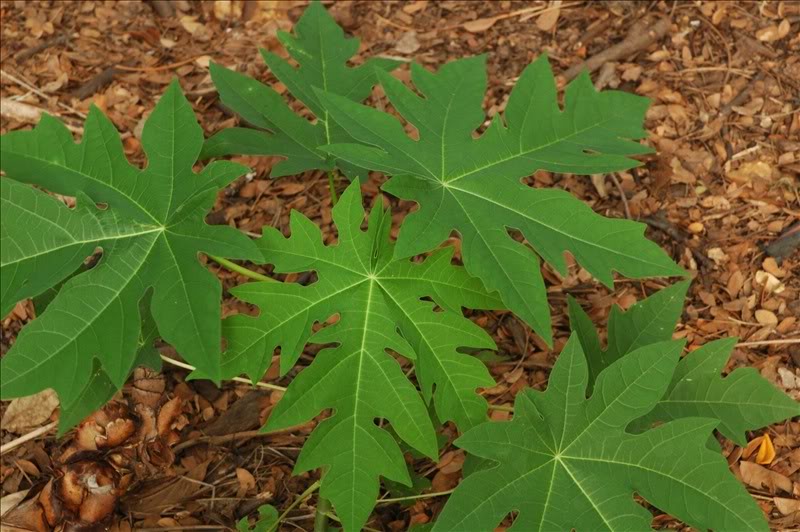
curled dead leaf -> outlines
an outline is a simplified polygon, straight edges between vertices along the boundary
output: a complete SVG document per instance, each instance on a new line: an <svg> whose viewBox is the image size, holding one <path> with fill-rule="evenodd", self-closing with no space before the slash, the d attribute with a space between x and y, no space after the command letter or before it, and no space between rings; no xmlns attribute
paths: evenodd
<svg viewBox="0 0 800 532"><path fill-rule="evenodd" d="M766 465L770 464L776 457L776 452L771 439L768 433L764 433L756 458L756 464Z"/></svg>

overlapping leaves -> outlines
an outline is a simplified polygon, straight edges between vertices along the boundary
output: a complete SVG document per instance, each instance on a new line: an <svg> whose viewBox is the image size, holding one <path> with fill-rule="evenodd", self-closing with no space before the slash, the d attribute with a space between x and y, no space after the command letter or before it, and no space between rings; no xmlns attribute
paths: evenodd
<svg viewBox="0 0 800 532"><path fill-rule="evenodd" d="M688 354L679 362L663 396L651 411L633 424L635 428L645 428L656 422L692 417L717 419L719 432L740 445L746 444L745 430L754 430L800 415L800 405L765 379L753 368L737 368L723 379L721 374L736 343L736 338L713 341ZM591 320L574 300L569 300L570 322L587 356L591 384L604 369L637 348L669 340L682 311L684 297L689 283L682 282L661 290L623 312L613 306L608 327L609 335L607 348L603 351Z"/></svg>
<svg viewBox="0 0 800 532"><path fill-rule="evenodd" d="M335 245L324 245L320 229L300 213L293 213L289 239L273 228L266 228L258 244L266 259L281 273L315 271L319 279L306 287L295 283L248 283L232 290L238 298L259 305L259 317L240 315L227 319L223 330L228 342L226 367L232 375L244 370L255 378L262 376L276 347L281 347L281 366L284 373L295 364L306 342L338 345L321 350L310 365L295 378L271 415L266 429L277 429L303 423L331 407L335 413L320 424L307 441L295 467L298 472L325 467L320 494L331 499L347 530L360 528L369 516L378 494L380 476L407 484L411 484L401 450L390 434L376 425L375 419L386 419L400 439L431 458L438 454L433 427L423 400L391 352L411 360L425 400L433 400L439 419L455 421L463 430L486 419L486 401L476 393L476 388L495 384L479 360L457 351L460 347L493 348L492 338L462 315L461 308L498 308L502 303L485 292L479 280L470 277L461 267L451 265L452 248L443 249L419 263L393 259L393 244L388 237L392 218L379 204L372 208L367 232L360 229L364 216L357 182L349 187L332 211L339 238ZM312 335L314 323L330 323ZM339 317L333 324L327 321L333 316Z"/></svg>
<svg viewBox="0 0 800 532"><path fill-rule="evenodd" d="M368 96L376 81L376 70L387 71L399 64L394 60L374 58L357 67L351 67L346 64L358 51L359 39L345 38L342 30L318 1L310 4L294 28L294 35L279 31L278 38L298 67L294 67L284 59L271 52L261 51L264 60L272 72L317 118L313 123L295 114L279 94L269 87L247 76L213 63L211 65L211 75L223 102L257 129L240 127L225 129L208 140L203 151L203 158L232 154L277 155L287 158L273 167L272 176L277 177L315 169L331 170L337 167L350 177L364 175L365 171L343 161L337 162L316 148L326 144L352 141L352 137L334 122L319 101L313 89L317 87L354 101L362 101Z"/></svg>
<svg viewBox="0 0 800 532"><path fill-rule="evenodd" d="M93 106L86 121L82 143L75 143L67 127L46 114L34 130L11 132L0 139L2 167L7 176L2 179L2 306L4 312L19 299L37 295L66 279L99 247L103 254L96 266L73 276L63 284L42 315L25 327L0 363L3 398L26 395L52 386L58 392L62 405L86 406L84 398L93 397L92 405L108 394L108 383L119 389L137 360L137 352L152 342L151 327L142 328L141 302L146 296L158 334L213 380L220 379L220 282L198 262L200 252L235 258L256 259L260 255L251 240L233 228L206 225L203 219L220 189L247 169L231 162L216 162L195 175L192 168L203 145L202 131L175 81L162 97L145 124L142 141L149 163L142 171L127 162L118 133L104 115ZM76 209L71 209L30 184L60 194L78 197Z"/></svg>
<svg viewBox="0 0 800 532"><path fill-rule="evenodd" d="M435 248L455 230L461 234L463 260L468 272L482 279L487 288L498 291L506 305L549 341L551 337L549 309L536 255L509 235L509 229L520 230L536 253L560 272L566 274L565 250L573 254L580 264L609 287L614 270L631 277L680 275L684 273L656 245L644 238L644 225L630 221L609 219L595 214L587 205L560 189L533 189L520 181L538 170L584 174L609 172L639 165L631 156L651 151L635 141L647 135L641 126L648 100L618 91L595 92L587 74L579 77L566 88L564 111L558 107L554 80L545 56L540 58L524 70L509 99L503 119L497 114L485 132L476 138L474 134L486 119L482 104L487 83L483 56L450 62L434 73L412 63L411 76L419 95L385 72L378 75L392 106L418 131L419 141L408 137L399 121L387 113L364 106L330 92L318 92L319 98L334 120L362 144L338 143L323 148L334 156L366 168L380 170L393 177L381 187L393 195L419 203L419 209L404 220L397 244L398 257L412 256Z"/></svg>
<svg viewBox="0 0 800 532"><path fill-rule="evenodd" d="M588 367L579 341L574 334L558 358L545 392L527 390L517 396L513 421L481 424L457 440L456 444L473 454L497 463L466 478L456 489L434 527L434 531L491 530L510 513L516 511L513 530L649 530L653 515L634 500L634 493L697 529L734 530L767 530L762 511L728 469L727 460L704 445L718 421L705 418L682 418L635 435L625 430L630 423L651 411L666 392L677 367L682 342L660 342L641 347L612 363L598 375L593 392L587 400Z"/></svg>

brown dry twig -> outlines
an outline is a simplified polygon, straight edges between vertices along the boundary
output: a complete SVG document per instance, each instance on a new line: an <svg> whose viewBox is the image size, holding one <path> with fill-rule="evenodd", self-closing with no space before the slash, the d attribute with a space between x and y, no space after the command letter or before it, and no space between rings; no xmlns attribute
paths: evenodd
<svg viewBox="0 0 800 532"><path fill-rule="evenodd" d="M76 98L82 100L94 94L101 89L112 82L117 72L117 67L113 65L106 68L96 75L91 78L78 88L72 91L71 95Z"/></svg>
<svg viewBox="0 0 800 532"><path fill-rule="evenodd" d="M31 57L48 48L68 42L69 35L63 34L45 41L35 46L20 51L14 56L17 62L19 63L23 62Z"/></svg>
<svg viewBox="0 0 800 532"><path fill-rule="evenodd" d="M622 42L608 48L586 60L567 69L562 75L569 81L574 78L585 69L593 72L605 63L627 58L639 51L646 48L666 35L672 22L667 18L662 18L654 24L650 24L651 20L645 19L635 24Z"/></svg>
<svg viewBox="0 0 800 532"><path fill-rule="evenodd" d="M764 252L768 255L777 259L782 260L788 257L800 247L800 222L796 222L791 226L770 244L764 247Z"/></svg>
<svg viewBox="0 0 800 532"><path fill-rule="evenodd" d="M690 251L697 262L709 269L713 269L714 264L710 259L691 246L688 245L686 236L661 213L657 213L651 217L643 217L638 220L650 226L660 230L669 236L678 243L687 247Z"/></svg>

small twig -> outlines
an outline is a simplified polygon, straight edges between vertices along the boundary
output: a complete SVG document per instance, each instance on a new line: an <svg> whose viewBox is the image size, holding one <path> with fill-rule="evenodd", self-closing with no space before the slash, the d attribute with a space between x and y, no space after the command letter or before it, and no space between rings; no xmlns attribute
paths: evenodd
<svg viewBox="0 0 800 532"><path fill-rule="evenodd" d="M43 98L48 102L51 97L35 87L21 79L14 76L1 69L0 70L0 75L4 76L26 89ZM83 118L87 118L86 114L56 99L56 104L65 109Z"/></svg>
<svg viewBox="0 0 800 532"><path fill-rule="evenodd" d="M800 338L791 338L789 339L766 340L762 341L743 342L735 344L738 347L758 346L767 345L785 345L800 344Z"/></svg>
<svg viewBox="0 0 800 532"><path fill-rule="evenodd" d="M44 50L53 46L65 43L69 40L69 34L64 34L45 41L37 45L21 51L16 54L15 58L18 63L22 62Z"/></svg>
<svg viewBox="0 0 800 532"><path fill-rule="evenodd" d="M286 391L286 388L281 386L269 383L260 382L253 383L251 380L240 377L235 377L230 380L234 381L269 389L281 391ZM160 355L162 360L172 365L191 371L195 371L197 368L191 365L171 358L164 355Z"/></svg>
<svg viewBox="0 0 800 532"><path fill-rule="evenodd" d="M732 100L721 108L718 114L718 118L723 118L732 112L734 106L738 106L743 104L756 83L764 78L765 74L763 71L759 71Z"/></svg>
<svg viewBox="0 0 800 532"><path fill-rule="evenodd" d="M617 189L620 195L623 205L625 214L627 219L632 219L631 213L629 207L626 195L615 173L612 173L608 175L612 181Z"/></svg>
<svg viewBox="0 0 800 532"><path fill-rule="evenodd" d="M296 425L290 427L266 432L259 430L243 431L230 434L214 436L202 436L193 438L177 445L172 449L176 453L202 443L206 443L210 445L222 445L239 440L261 437L267 437L292 432L303 427L305 425Z"/></svg>
<svg viewBox="0 0 800 532"><path fill-rule="evenodd" d="M714 265L710 259L694 248L688 245L687 237L683 234L672 224L661 215L658 214L652 217L643 217L638 220L650 226L660 230L675 240L679 245L684 245L689 249L696 261L700 263L709 269L713 269Z"/></svg>
<svg viewBox="0 0 800 532"><path fill-rule="evenodd" d="M648 20L641 21L633 26L631 30L623 41L600 52L585 61L571 67L562 74L569 82L585 69L593 72L605 63L627 58L639 51L646 48L666 35L672 22L667 18L663 18L651 25Z"/></svg>
<svg viewBox="0 0 800 532"><path fill-rule="evenodd" d="M776 239L768 245L764 247L764 251L767 255L775 258L781 260L788 257L800 247L800 222L796 222L786 230Z"/></svg>
<svg viewBox="0 0 800 532"><path fill-rule="evenodd" d="M438 492L401 497L390 498L386 498L378 500L376 504L386 504L390 503L421 499L432 498L449 495L455 491L455 488L449 490Z"/></svg>
<svg viewBox="0 0 800 532"><path fill-rule="evenodd" d="M136 67L122 66L122 65L115 67L119 70L129 72L155 72L169 70L179 67L192 62L199 58L210 54L202 53L174 63L153 67Z"/></svg>
<svg viewBox="0 0 800 532"><path fill-rule="evenodd" d="M486 28L490 27L498 21L516 17L522 15L530 15L528 16L539 15L556 10L562 10L571 8L579 4L579 1L571 4L545 7L537 6L524 8L492 17L487 17L484 19L479 19L457 23L457 24L437 29L438 32L445 31L449 31L460 28L468 29L469 25L476 22L484 20L491 20L492 22Z"/></svg>
<svg viewBox="0 0 800 532"><path fill-rule="evenodd" d="M316 481L292 502L292 504L284 510L278 519L268 531L269 532L275 532L279 527L282 520L294 509L305 500L309 498L320 486L320 481Z"/></svg>
<svg viewBox="0 0 800 532"><path fill-rule="evenodd" d="M488 407L489 409L494 410L508 412L514 413L514 407L510 406L498 405L489 404Z"/></svg>
<svg viewBox="0 0 800 532"><path fill-rule="evenodd" d="M35 430L0 446L0 455L4 454L21 445L29 441L37 438L47 433L58 426L58 421L54 421Z"/></svg>
<svg viewBox="0 0 800 532"><path fill-rule="evenodd" d="M267 282L278 282L278 281L260 273L250 270L231 261L230 260L212 255L207 255L210 259L229 270L240 274L244 276L255 280Z"/></svg>
<svg viewBox="0 0 800 532"><path fill-rule="evenodd" d="M71 95L76 98L82 100L94 94L104 87L112 82L117 72L117 67L113 65L104 69L99 73L91 78L79 87L71 92Z"/></svg>

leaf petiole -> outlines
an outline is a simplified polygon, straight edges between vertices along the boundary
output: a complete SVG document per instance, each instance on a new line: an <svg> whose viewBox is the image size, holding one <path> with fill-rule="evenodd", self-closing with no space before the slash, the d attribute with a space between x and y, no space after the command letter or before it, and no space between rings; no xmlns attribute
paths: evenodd
<svg viewBox="0 0 800 532"><path fill-rule="evenodd" d="M279 527L283 519L294 509L300 504L311 496L320 486L320 481L316 481L311 485L288 507L282 512L275 524L267 532L275 532Z"/></svg>
<svg viewBox="0 0 800 532"><path fill-rule="evenodd" d="M320 496L317 503L314 525L314 532L325 532L327 529L327 521L331 508L331 504L329 500Z"/></svg>
<svg viewBox="0 0 800 532"><path fill-rule="evenodd" d="M229 260L224 258L211 255L207 255L207 257L227 269L245 276L246 277L256 280L270 282L277 282L276 280L257 272L252 271Z"/></svg>
<svg viewBox="0 0 800 532"><path fill-rule="evenodd" d="M331 206L335 206L338 200L337 194L336 193L335 186L334 171L328 171L328 180L329 188L331 199Z"/></svg>

